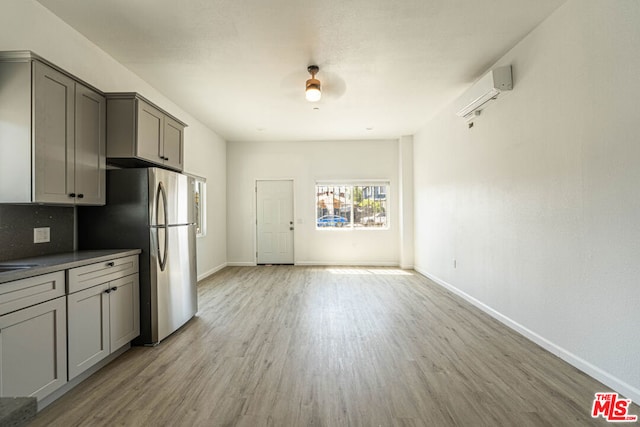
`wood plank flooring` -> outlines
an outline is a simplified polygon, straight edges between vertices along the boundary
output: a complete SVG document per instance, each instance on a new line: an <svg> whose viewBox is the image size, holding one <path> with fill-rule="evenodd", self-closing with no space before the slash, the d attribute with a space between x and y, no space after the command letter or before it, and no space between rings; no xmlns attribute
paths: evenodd
<svg viewBox="0 0 640 427"><path fill-rule="evenodd" d="M135 347L38 414L31 426L316 426L568 426L607 425L604 419L589 417L595 392L609 390L600 384L415 272L385 268L265 267L229 267L199 284L199 315L155 348ZM640 415L635 404L630 413Z"/></svg>

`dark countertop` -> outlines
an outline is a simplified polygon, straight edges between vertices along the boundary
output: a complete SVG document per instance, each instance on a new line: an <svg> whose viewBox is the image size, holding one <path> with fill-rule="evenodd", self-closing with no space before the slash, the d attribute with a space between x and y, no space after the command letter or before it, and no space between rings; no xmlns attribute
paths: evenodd
<svg viewBox="0 0 640 427"><path fill-rule="evenodd" d="M7 282L45 274L52 272L78 267L94 263L141 253L140 249L118 249L114 250L86 250L36 257L26 258L0 262L0 269L4 266L22 266L27 265L31 267L24 268L2 272L0 272L0 284Z"/></svg>
<svg viewBox="0 0 640 427"><path fill-rule="evenodd" d="M19 397L17 398L0 398L0 426L24 426L33 418L34 418L37 412L37 405L35 397Z"/></svg>

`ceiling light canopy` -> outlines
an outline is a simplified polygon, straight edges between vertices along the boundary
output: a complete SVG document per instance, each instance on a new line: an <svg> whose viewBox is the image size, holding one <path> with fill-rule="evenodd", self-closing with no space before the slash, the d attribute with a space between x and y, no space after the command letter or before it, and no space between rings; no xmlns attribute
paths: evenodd
<svg viewBox="0 0 640 427"><path fill-rule="evenodd" d="M315 78L315 74L319 72L319 67L316 65L312 65L307 67L307 71L311 74L311 79L306 80L306 86L305 93L306 99L310 102L318 102L321 98L321 84L319 80Z"/></svg>

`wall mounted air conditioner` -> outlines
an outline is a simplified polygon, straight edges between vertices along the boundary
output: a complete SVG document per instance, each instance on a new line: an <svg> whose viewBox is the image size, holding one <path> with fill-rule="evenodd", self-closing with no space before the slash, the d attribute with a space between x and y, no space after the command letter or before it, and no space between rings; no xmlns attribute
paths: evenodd
<svg viewBox="0 0 640 427"><path fill-rule="evenodd" d="M499 94L503 91L512 89L512 80L511 65L494 68L477 81L463 94L459 100L460 110L455 114L470 121L480 114L486 103L497 98Z"/></svg>

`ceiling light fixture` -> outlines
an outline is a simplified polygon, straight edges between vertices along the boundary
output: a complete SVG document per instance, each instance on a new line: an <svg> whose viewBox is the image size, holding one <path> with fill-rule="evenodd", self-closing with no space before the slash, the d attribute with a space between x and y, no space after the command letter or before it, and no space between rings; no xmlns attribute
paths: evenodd
<svg viewBox="0 0 640 427"><path fill-rule="evenodd" d="M321 98L321 84L319 80L314 77L319 71L319 67L316 65L312 65L307 67L307 71L311 74L311 79L306 80L305 98L310 102L318 102Z"/></svg>

